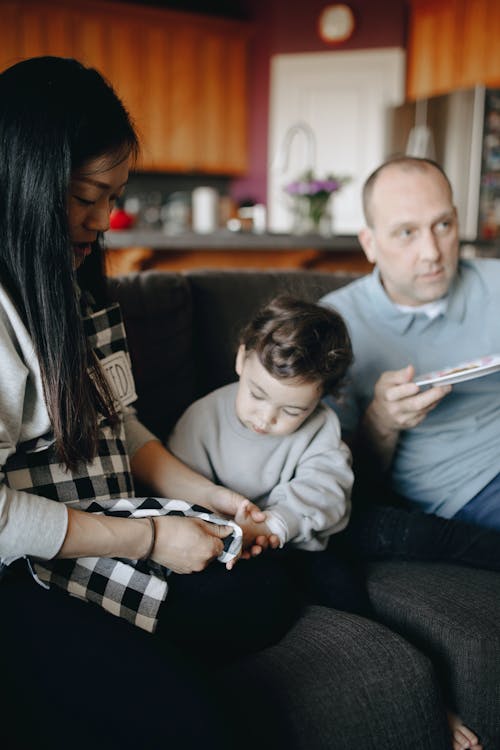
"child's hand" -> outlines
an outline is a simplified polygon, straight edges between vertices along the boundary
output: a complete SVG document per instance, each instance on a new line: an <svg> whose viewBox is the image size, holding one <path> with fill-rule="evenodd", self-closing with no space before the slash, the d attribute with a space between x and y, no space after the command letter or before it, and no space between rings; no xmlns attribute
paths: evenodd
<svg viewBox="0 0 500 750"><path fill-rule="evenodd" d="M266 518L266 514L254 506L251 502L248 506L242 507L233 519L239 525L243 532L242 545L242 550L238 559L249 559L260 554L264 550L270 548L275 549L279 547L280 541L277 535L271 534L265 520L261 521L253 520L256 518ZM238 560L233 560L225 564L227 569L231 570Z"/></svg>
<svg viewBox="0 0 500 750"><path fill-rule="evenodd" d="M265 520L266 516L256 505L242 495L223 486L215 486L210 493L210 503L206 503L207 507L217 513L230 518L239 524L238 518L246 518L249 514L253 520L257 522L261 522Z"/></svg>
<svg viewBox="0 0 500 750"><path fill-rule="evenodd" d="M253 503L249 502L246 504L242 505L234 517L234 521L240 526L243 532L242 559L248 559L253 556L256 556L269 547L275 550L279 545L279 539L275 534L271 534L266 523L266 513L261 511Z"/></svg>
<svg viewBox="0 0 500 750"><path fill-rule="evenodd" d="M269 535L269 531L265 525L266 514L259 509L256 505L242 495L222 486L216 486L210 494L210 508L219 515L228 517L235 521L243 530L242 552L238 558L226 563L226 569L231 570L239 558L247 559L258 554L269 546L276 548L279 544L279 539L274 535ZM251 524L255 524L253 528L249 528Z"/></svg>

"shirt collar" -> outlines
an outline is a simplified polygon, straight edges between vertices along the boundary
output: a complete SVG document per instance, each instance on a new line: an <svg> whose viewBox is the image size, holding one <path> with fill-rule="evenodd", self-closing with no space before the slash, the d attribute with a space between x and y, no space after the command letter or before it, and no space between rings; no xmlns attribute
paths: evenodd
<svg viewBox="0 0 500 750"><path fill-rule="evenodd" d="M376 266L372 273L371 287L372 291L372 297L375 309L380 311L387 325L400 334L404 334L414 322L417 317L423 313L413 313L400 310L387 294L382 283L379 270ZM449 289L446 307L443 313L448 319L460 322L465 315L466 295L457 293L462 281L462 277L459 269ZM432 322L426 315L424 320L426 324Z"/></svg>

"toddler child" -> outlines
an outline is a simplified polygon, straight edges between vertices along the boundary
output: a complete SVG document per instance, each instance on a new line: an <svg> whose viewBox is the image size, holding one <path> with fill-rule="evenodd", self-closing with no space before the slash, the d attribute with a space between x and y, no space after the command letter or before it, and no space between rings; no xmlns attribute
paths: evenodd
<svg viewBox="0 0 500 750"><path fill-rule="evenodd" d="M264 520L258 522L243 510L235 520L243 529L244 546L255 554L265 547L287 547L290 551L287 558L299 578L307 578L306 588L316 601L345 609L363 610L354 600L359 586L354 582L350 586L350 571L326 549L331 535L344 529L348 522L353 479L350 450L341 440L338 417L320 401L326 394L336 394L352 359L351 343L344 321L335 310L286 295L279 295L260 310L241 332L236 359L237 382L221 387L193 403L178 421L168 440L168 448L185 463L216 483L229 487L250 499L264 511ZM307 554L294 554L306 550Z"/></svg>

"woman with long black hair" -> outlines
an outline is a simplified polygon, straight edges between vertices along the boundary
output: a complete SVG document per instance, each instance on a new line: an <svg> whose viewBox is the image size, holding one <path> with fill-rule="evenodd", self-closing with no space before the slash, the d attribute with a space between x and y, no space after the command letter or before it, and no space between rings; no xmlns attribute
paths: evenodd
<svg viewBox="0 0 500 750"><path fill-rule="evenodd" d="M233 514L245 499L200 477L176 460L138 420L129 405L136 396L119 309L107 306L99 243L115 200L122 194L138 148L136 133L123 104L99 73L73 60L47 57L25 60L0 75L0 349L1 353L0 396L0 535L2 628L12 650L4 665L19 693L37 694L31 709L41 722L47 698L58 704L68 687L91 697L93 679L104 672L116 686L105 689L109 711L124 685L121 668L141 690L161 679L157 697L172 704L171 718L161 734L191 748L210 732L209 693L176 649L173 628L185 605L167 597L169 585L175 592L175 577L165 574L201 571L218 557L231 564L239 552L238 528L219 517ZM224 621L239 632L238 647L243 653L276 641L292 621L297 604L283 579L262 560L270 586L253 583L245 568L237 566L230 576L218 562L207 571L212 607L198 607L200 643L217 650L218 617L228 595L233 599ZM132 723L121 718L116 725L98 709L86 717L86 729L70 740L58 728L64 717L40 732L34 719L38 740L50 747L71 746L111 731L118 748L138 740ZM208 510L196 513L187 503L134 498L134 477L145 481L159 497L187 498ZM144 631L155 632L162 607L171 609L168 638L162 639L161 659ZM32 628L36 649L17 648L14 639L23 632L23 623ZM117 364L127 373L125 390L115 391L113 377ZM201 723L187 720L195 708ZM124 657L137 648L136 659Z"/></svg>

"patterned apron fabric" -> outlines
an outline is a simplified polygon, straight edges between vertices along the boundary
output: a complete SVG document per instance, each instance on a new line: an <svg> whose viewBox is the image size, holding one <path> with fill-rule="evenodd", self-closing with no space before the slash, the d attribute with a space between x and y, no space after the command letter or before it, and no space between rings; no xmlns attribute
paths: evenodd
<svg viewBox="0 0 500 750"><path fill-rule="evenodd" d="M152 498L135 498L122 420L115 428L102 418L99 427L98 454L91 464L83 463L72 473L61 465L54 451L54 439L51 433L19 446L17 452L4 465L5 481L8 486L65 503L69 506L89 512L137 518L170 514L199 517L219 525L230 525L234 532L224 540L224 550L218 559L224 563L235 558L241 549L241 529L234 523L218 517L205 509L183 501ZM44 585L56 584L74 596L96 603L112 614L119 616L150 632L156 629L158 610L168 591L167 577L169 570L151 561L122 560L113 558L86 557L77 559L58 559L41 562L33 559L30 566L35 578ZM85 332L90 345L106 374L116 400L125 406L137 398L131 370L125 331L118 304L96 312L84 319Z"/></svg>

